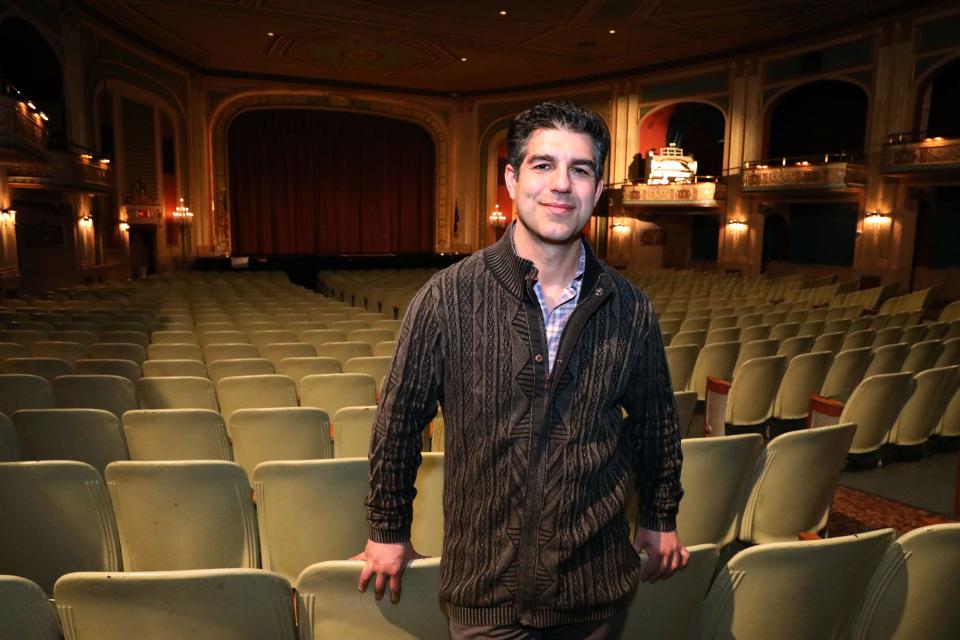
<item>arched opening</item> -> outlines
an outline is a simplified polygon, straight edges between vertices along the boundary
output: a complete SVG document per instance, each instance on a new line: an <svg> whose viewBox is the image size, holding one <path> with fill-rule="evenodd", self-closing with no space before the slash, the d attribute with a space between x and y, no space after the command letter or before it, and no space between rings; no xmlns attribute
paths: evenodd
<svg viewBox="0 0 960 640"><path fill-rule="evenodd" d="M429 132L417 125L403 120L351 112L278 108L244 111L233 120L227 133L233 253L240 255L268 255L366 253L378 254L431 252L433 245L435 147Z"/></svg>
<svg viewBox="0 0 960 640"><path fill-rule="evenodd" d="M697 162L697 175L702 176L718 176L722 174L725 128L725 116L718 107L699 102L681 102L662 107L648 114L640 123L639 153L630 169L630 178L636 181L644 177L644 158L651 149L655 151L672 143L683 149L686 155L692 155Z"/></svg>
<svg viewBox="0 0 960 640"><path fill-rule="evenodd" d="M63 75L57 55L40 33L26 21L16 17L9 17L0 21L0 77L12 85L35 104L48 118L46 125L49 148L63 150L67 145L67 121L63 85Z"/></svg>
<svg viewBox="0 0 960 640"><path fill-rule="evenodd" d="M850 82L831 80L823 80L808 83L793 89L781 96L769 110L765 157L772 158L807 156L822 156L826 154L850 154L859 155L864 154L868 104L868 96L862 88Z"/></svg>
<svg viewBox="0 0 960 640"><path fill-rule="evenodd" d="M925 131L926 136L960 137L960 57L936 70L927 81L921 93L922 106L920 112L922 120L920 129Z"/></svg>

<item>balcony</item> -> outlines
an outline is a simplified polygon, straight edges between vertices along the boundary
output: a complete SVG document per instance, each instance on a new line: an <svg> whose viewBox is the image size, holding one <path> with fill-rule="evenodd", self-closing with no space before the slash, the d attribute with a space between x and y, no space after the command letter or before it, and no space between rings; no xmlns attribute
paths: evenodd
<svg viewBox="0 0 960 640"><path fill-rule="evenodd" d="M864 189L866 180L866 167L859 158L846 154L826 154L822 156L810 157L780 158L775 160L746 162L741 171L742 179L741 190L746 193L757 192L818 192L823 193L860 191Z"/></svg>
<svg viewBox="0 0 960 640"><path fill-rule="evenodd" d="M113 181L109 158L94 158L92 154L84 152L48 152L50 162L45 163L29 162L13 164L8 167L8 181L10 186L16 188L53 189L94 193L105 193L113 190Z"/></svg>
<svg viewBox="0 0 960 640"><path fill-rule="evenodd" d="M883 174L891 176L914 176L931 174L936 175L946 171L955 171L960 168L960 132L951 132L951 136L943 135L929 135L924 132L916 134L910 133L895 134L888 137L883 150Z"/></svg>
<svg viewBox="0 0 960 640"><path fill-rule="evenodd" d="M0 93L0 163L5 165L26 162L45 162L48 158L46 148L45 117L41 112L30 108L29 102L17 96Z"/></svg>
<svg viewBox="0 0 960 640"><path fill-rule="evenodd" d="M726 199L726 187L715 178L708 176L697 177L691 182L674 182L655 184L650 184L644 182L624 185L622 189L623 193L623 204L627 206L666 207L719 207Z"/></svg>

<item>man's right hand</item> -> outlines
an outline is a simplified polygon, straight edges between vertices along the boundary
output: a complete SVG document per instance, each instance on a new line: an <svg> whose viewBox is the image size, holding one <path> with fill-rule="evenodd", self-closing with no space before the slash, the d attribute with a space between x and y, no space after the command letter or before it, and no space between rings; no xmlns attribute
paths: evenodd
<svg viewBox="0 0 960 640"><path fill-rule="evenodd" d="M376 574L375 587L375 596L377 600L382 600L388 580L391 594L391 602L395 604L400 600L402 574L409 561L425 557L417 553L409 541L402 543L377 543L368 539L364 551L350 559L364 561L365 565L360 575L358 588L361 592L365 592L371 578Z"/></svg>

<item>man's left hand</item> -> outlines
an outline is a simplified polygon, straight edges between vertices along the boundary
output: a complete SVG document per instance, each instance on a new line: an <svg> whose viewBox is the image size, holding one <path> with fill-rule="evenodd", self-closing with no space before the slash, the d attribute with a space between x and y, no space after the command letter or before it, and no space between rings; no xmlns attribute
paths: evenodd
<svg viewBox="0 0 960 640"><path fill-rule="evenodd" d="M680 540L676 531L667 531L661 532L642 528L637 528L633 544L637 552L647 551L648 559L644 566L640 577L642 581L654 583L659 580L670 578L676 571L684 569L689 559L689 553Z"/></svg>

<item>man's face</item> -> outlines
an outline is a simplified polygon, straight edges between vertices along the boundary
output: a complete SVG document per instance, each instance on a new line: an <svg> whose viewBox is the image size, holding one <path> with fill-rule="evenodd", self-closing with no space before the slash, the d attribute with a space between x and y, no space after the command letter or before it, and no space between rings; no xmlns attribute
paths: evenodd
<svg viewBox="0 0 960 640"><path fill-rule="evenodd" d="M589 219L602 191L602 182L597 178L601 167L595 167L592 141L589 135L562 129L537 129L529 139L521 168L507 165L505 172L506 185L511 196L515 201L519 222L537 241L547 244L568 244L577 238Z"/></svg>

